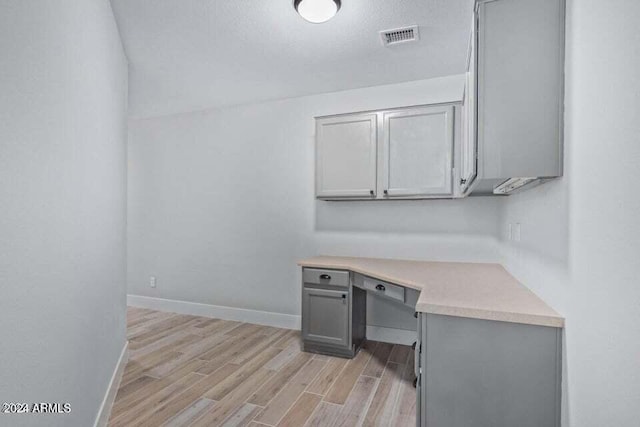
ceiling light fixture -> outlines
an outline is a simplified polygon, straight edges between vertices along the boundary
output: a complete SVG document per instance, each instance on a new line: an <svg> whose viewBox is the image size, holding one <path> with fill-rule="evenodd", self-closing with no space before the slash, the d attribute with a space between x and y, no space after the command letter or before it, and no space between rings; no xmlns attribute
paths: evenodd
<svg viewBox="0 0 640 427"><path fill-rule="evenodd" d="M322 23L327 21L336 15L341 6L341 0L294 0L294 7L300 16L309 22L314 23Z"/></svg>

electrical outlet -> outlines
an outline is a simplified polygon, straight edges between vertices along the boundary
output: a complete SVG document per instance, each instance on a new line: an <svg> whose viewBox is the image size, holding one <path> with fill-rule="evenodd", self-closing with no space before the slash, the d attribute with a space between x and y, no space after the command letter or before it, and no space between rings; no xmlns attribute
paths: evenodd
<svg viewBox="0 0 640 427"><path fill-rule="evenodd" d="M521 225L520 223L516 223L515 225L514 223L513 234L513 240L516 242L520 242L521 240Z"/></svg>
<svg viewBox="0 0 640 427"><path fill-rule="evenodd" d="M149 286L152 288L156 288L156 277L154 276L150 276L149 279Z"/></svg>

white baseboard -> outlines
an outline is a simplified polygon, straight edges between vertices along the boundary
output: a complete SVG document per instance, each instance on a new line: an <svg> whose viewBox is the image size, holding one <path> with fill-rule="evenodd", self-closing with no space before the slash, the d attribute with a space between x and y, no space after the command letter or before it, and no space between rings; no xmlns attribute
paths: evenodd
<svg viewBox="0 0 640 427"><path fill-rule="evenodd" d="M123 347L123 348L112 376L107 390L95 420L94 427L106 427L110 416L113 405L128 359L128 340Z"/></svg>
<svg viewBox="0 0 640 427"><path fill-rule="evenodd" d="M175 300L135 295L127 295L127 304L131 306L169 312L207 317L251 323L289 329L301 329L301 317L297 315L293 315L270 312L206 304Z"/></svg>
<svg viewBox="0 0 640 427"><path fill-rule="evenodd" d="M416 341L417 336L417 332L415 331L406 330L391 328L369 325L367 325L366 330L367 339L375 341L390 343L394 344L411 345Z"/></svg>

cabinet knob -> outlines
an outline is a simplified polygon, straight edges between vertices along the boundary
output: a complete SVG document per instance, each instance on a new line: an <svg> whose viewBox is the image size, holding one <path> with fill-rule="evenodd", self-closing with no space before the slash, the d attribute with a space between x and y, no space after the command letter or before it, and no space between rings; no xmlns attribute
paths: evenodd
<svg viewBox="0 0 640 427"><path fill-rule="evenodd" d="M386 289L384 285L380 284L379 283L376 287L376 290L381 291L385 291Z"/></svg>
<svg viewBox="0 0 640 427"><path fill-rule="evenodd" d="M331 276L327 274L321 274L319 277L320 279L325 280L330 280L331 278Z"/></svg>
<svg viewBox="0 0 640 427"><path fill-rule="evenodd" d="M417 341L414 341L412 345L412 349L414 350L416 349Z"/></svg>
<svg viewBox="0 0 640 427"><path fill-rule="evenodd" d="M370 190L370 195L373 196L374 196L374 190Z"/></svg>
<svg viewBox="0 0 640 427"><path fill-rule="evenodd" d="M466 179L460 179L460 185L465 185L467 181Z"/></svg>
<svg viewBox="0 0 640 427"><path fill-rule="evenodd" d="M388 190L386 189L384 190L383 191L384 195L387 196L388 196Z"/></svg>

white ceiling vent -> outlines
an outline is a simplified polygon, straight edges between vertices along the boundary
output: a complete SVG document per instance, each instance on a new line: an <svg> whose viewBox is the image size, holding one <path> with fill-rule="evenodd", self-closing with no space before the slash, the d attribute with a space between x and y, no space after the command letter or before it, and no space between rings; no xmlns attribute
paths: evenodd
<svg viewBox="0 0 640 427"><path fill-rule="evenodd" d="M419 39L418 25L413 25L415 26L411 26L381 31L380 33L381 39L384 46L392 46L397 44L418 41Z"/></svg>

